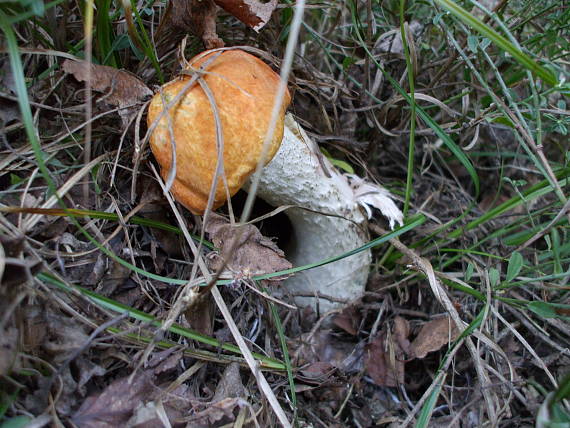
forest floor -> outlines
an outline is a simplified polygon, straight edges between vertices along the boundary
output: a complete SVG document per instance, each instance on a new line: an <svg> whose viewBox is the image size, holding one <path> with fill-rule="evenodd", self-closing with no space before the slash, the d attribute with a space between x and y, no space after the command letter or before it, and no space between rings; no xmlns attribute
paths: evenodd
<svg viewBox="0 0 570 428"><path fill-rule="evenodd" d="M35 426L122 427L186 426L427 427L570 427L570 366L569 111L570 4L562 1L461 3L468 11L447 0L412 2L333 1L306 4L302 23L289 2L227 1L114 2L107 0L81 2L34 0L0 4L0 25L3 37L0 59L0 427ZM292 114L340 173L353 173L386 187L404 212L404 226L392 230L377 210L366 226L373 241L370 271L364 295L351 302L323 294L337 309L298 306L286 287L234 271L206 292L199 292L216 271L216 235L205 233L204 217L192 214L162 191L163 183L148 144L146 118L149 98L182 71L184 60L204 51L205 47L250 47L278 72L291 59L288 81ZM286 252L292 232L287 212L257 201L251 218L265 217L254 226ZM216 212L232 220L241 215L247 194L242 190ZM240 15L234 7L259 6L257 19Z"/></svg>

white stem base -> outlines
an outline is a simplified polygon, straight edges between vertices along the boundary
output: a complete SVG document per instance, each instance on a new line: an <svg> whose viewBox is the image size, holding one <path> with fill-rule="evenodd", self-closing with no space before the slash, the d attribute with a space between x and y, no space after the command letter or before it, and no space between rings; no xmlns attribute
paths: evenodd
<svg viewBox="0 0 570 428"><path fill-rule="evenodd" d="M326 158L317 154L317 146L291 117L287 116L283 141L279 150L271 162L263 170L257 195L273 206L293 205L317 212L294 208L285 211L293 226L292 246L286 256L296 267L321 261L347 252L363 245L369 240L365 217L346 178L338 173ZM346 301L357 299L363 295L371 261L371 252L367 250L336 262L299 273L284 282L285 294L322 294ZM343 305L343 304L322 298L318 301L321 312ZM300 306L317 305L317 299L310 297L296 297L295 302Z"/></svg>

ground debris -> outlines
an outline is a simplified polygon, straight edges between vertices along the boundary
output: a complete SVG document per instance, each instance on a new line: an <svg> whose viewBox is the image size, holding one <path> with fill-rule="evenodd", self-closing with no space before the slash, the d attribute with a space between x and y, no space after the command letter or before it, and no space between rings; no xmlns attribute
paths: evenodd
<svg viewBox="0 0 570 428"><path fill-rule="evenodd" d="M125 426L125 424L132 416L139 403L148 401L151 397L154 391L153 383L154 379L154 375L152 371L148 370L140 373L133 377L132 382L130 377L125 377L114 381L100 393L87 398L71 419L76 425L87 428L97 428Z"/></svg>
<svg viewBox="0 0 570 428"><path fill-rule="evenodd" d="M382 386L387 386L394 387L404 384L405 360L406 348L410 347L407 337L409 330L408 322L404 319L400 317L396 317L394 321L394 326L391 332L386 328L382 329L372 340L366 347L364 362L366 371L375 384Z"/></svg>
<svg viewBox="0 0 570 428"><path fill-rule="evenodd" d="M206 428L214 426L218 426L218 423L229 421L228 423L235 420L234 411L237 408L247 407L248 403L242 398L234 397L236 398L226 398L209 405L203 410L186 419L186 421L190 423L190 426L198 428Z"/></svg>
<svg viewBox="0 0 570 428"><path fill-rule="evenodd" d="M130 121L131 115L138 110L135 108L142 102L153 95L152 91L136 76L126 71L107 66L95 64L89 64L85 61L71 60L65 60L62 65L64 71L71 74L79 81L86 81L90 78L93 90L105 94L99 99L111 106L120 108L119 113L125 127Z"/></svg>
<svg viewBox="0 0 570 428"><path fill-rule="evenodd" d="M430 321L424 325L412 343L410 350L410 354L417 358L424 358L428 353L436 351L458 338L460 333L454 322L447 316Z"/></svg>
<svg viewBox="0 0 570 428"><path fill-rule="evenodd" d="M277 5L277 0L262 1L256 0L214 0L216 4L248 26L256 31L258 31L266 25Z"/></svg>
<svg viewBox="0 0 570 428"><path fill-rule="evenodd" d="M215 271L223 267L223 258L229 257L226 268L231 271L246 276L261 275L288 269L292 267L291 263L285 259L283 251L270 239L263 236L254 225L244 225L242 230L238 232L238 228L229 224L223 217L212 214L206 226L206 230L215 246L220 249L220 256L214 259L211 266ZM228 254L237 232L241 234L232 254Z"/></svg>
<svg viewBox="0 0 570 428"><path fill-rule="evenodd" d="M358 328L362 318L356 306L352 305L343 309L341 313L334 316L333 321L334 325L348 333L353 336L356 336L358 332Z"/></svg>

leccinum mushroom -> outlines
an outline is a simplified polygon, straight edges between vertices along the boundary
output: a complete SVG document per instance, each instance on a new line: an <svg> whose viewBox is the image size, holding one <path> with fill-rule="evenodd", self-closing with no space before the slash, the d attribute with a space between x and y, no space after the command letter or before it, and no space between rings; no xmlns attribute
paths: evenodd
<svg viewBox="0 0 570 428"><path fill-rule="evenodd" d="M378 208L389 218L391 225L402 220L402 215L384 189L368 183L357 177L348 178L340 173L323 157L317 155L319 149L289 114L285 120L285 110L290 101L287 93L269 155L270 161L263 170L257 194L272 206L295 205L286 211L292 225L292 241L286 256L296 266L304 265L342 254L365 244L369 239L364 211L370 213L369 205ZM234 194L254 171L269 122L279 78L267 65L257 58L241 50L229 50L221 53L209 63L203 76L215 97L224 137L224 167L230 194ZM197 215L203 213L214 173L217 156L214 116L209 102L201 87L196 84L182 97L180 102L169 111L170 119L163 117L151 136L151 148L161 168L163 177L168 176L171 154L169 119L172 127L176 144L177 172L172 191L176 199ZM328 265L298 273L285 282L286 294L299 295L324 295L348 301L362 296L369 271L371 256L370 251L365 251ZM164 108L163 97L167 103L177 95L189 78L185 76L164 86L152 101L149 109L148 124L152 124ZM220 179L216 193L215 207L224 203L226 191ZM337 302L320 298L321 311L338 306ZM297 297L296 302L302 305L316 303L315 297ZM191 65L196 68L211 56L206 56Z"/></svg>

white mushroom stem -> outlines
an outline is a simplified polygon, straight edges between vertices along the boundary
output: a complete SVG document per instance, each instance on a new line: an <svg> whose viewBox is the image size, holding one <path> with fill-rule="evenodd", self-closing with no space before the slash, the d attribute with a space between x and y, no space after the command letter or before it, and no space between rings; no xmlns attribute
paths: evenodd
<svg viewBox="0 0 570 428"><path fill-rule="evenodd" d="M345 253L366 244L369 240L363 206L369 212L368 204L378 208L389 218L391 225L402 220L402 214L390 198L386 190L356 177L351 177L352 183L335 169L325 157L316 154L317 146L289 114L285 122L284 136L280 149L272 160L263 170L257 195L273 206L292 205L304 208L290 208L286 212L292 224L292 244L285 255L296 266L306 265ZM348 301L361 297L364 291L371 261L371 254L368 250L327 265L298 273L285 282L286 293L309 295L321 294ZM319 304L321 312L340 306L338 302L321 298ZM317 304L314 297L296 297L296 304L303 306Z"/></svg>

